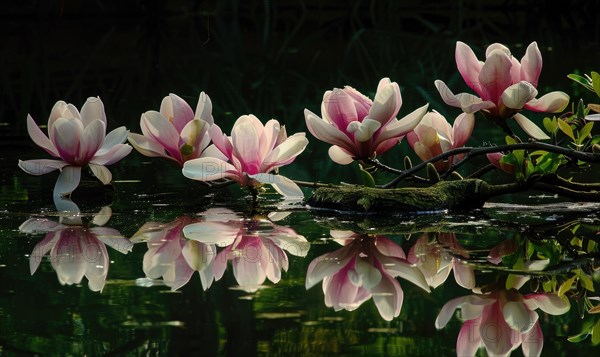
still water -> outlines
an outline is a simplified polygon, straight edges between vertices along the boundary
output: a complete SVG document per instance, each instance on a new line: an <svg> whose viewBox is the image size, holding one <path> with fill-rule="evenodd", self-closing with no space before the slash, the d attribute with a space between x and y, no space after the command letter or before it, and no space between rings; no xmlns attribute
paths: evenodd
<svg viewBox="0 0 600 357"><path fill-rule="evenodd" d="M466 342L478 347L478 325L492 341L513 340L516 356L523 353L522 348L543 341L542 355L593 354L592 340L597 340L598 316L587 311L598 302L597 242L600 223L598 204L557 201L554 197L535 194L521 198L531 204L488 203L483 209L465 213L437 213L397 216L336 215L308 209L299 202L284 202L275 194L263 194L252 211L243 191L235 185L215 191L175 175L177 167L134 156L116 168L113 190L82 186L73 195L74 202L53 202L51 198L52 177L29 177L17 171L6 161L2 168L2 209L0 251L0 350L3 355L177 355L192 353L211 355L456 355L457 338L469 309L450 309L446 326L437 330L436 321L444 305L455 298L472 295L493 308L496 301L522 301L545 291L562 292L553 305L567 304L552 310L522 305L532 317L526 330L541 329L542 334L529 338L481 310L482 319L473 322ZM583 332L578 343L566 340Z"/></svg>

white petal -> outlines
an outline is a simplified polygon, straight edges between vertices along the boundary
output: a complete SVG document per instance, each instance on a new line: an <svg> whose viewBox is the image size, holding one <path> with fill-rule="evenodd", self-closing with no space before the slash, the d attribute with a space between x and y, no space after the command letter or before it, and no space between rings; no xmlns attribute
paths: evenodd
<svg viewBox="0 0 600 357"><path fill-rule="evenodd" d="M289 197L304 197L303 193L299 186L291 180L287 178L280 175L275 175L263 173L252 175L247 175L252 178L262 183L269 184L279 193L284 196Z"/></svg>
<svg viewBox="0 0 600 357"><path fill-rule="evenodd" d="M110 171L104 166L102 165L98 165L90 163L88 166L92 172L94 176L98 178L104 185L107 185L111 183L112 179L112 175Z"/></svg>
<svg viewBox="0 0 600 357"><path fill-rule="evenodd" d="M225 178L233 178L238 177L228 171L236 171L234 166L222 160L211 157L203 157L191 160L185 162L182 171L183 175L194 180L205 181L210 181Z"/></svg>
<svg viewBox="0 0 600 357"><path fill-rule="evenodd" d="M516 121L521 128L531 137L537 140L546 140L551 138L547 134L530 120L521 114L518 113L513 116Z"/></svg>
<svg viewBox="0 0 600 357"><path fill-rule="evenodd" d="M76 189L79 184L81 176L81 167L77 166L65 166L62 170L58 178L54 188L54 197L64 196L68 196Z"/></svg>

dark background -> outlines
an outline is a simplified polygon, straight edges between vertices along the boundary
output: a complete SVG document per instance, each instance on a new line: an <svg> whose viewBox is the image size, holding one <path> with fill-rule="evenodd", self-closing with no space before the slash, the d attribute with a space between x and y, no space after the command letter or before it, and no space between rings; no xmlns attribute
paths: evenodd
<svg viewBox="0 0 600 357"><path fill-rule="evenodd" d="M303 108L319 113L323 93L328 89L350 85L367 95L373 95L380 77L389 77L401 86L403 102L399 118L428 102L451 121L460 112L442 103L432 81L442 78L456 93L467 89L456 69L454 50L457 39L469 44L481 59L489 43L505 43L519 60L530 41L537 41L545 61L538 89L541 95L553 90L563 90L577 98L594 99L565 77L568 73L600 70L600 29L597 19L600 9L598 1L569 1L555 7L544 1L302 1L156 1L102 1L49 0L5 2L0 11L0 29L3 41L0 50L0 134L3 151L21 147L40 153L26 134L26 117L29 112L39 124L44 124L54 103L61 99L80 107L88 96L100 96L106 107L109 130L125 124L132 132L139 132L140 114L151 109L158 110L162 98L172 92L184 98L195 108L200 91L205 91L213 100L215 121L227 132L239 115L253 113L263 121L275 118L287 125L288 133L306 130ZM308 134L311 143L302 157L325 157L327 147ZM473 138L474 145L490 138L480 117ZM320 165L307 165L309 173L323 169L318 178L333 165L320 159Z"/></svg>

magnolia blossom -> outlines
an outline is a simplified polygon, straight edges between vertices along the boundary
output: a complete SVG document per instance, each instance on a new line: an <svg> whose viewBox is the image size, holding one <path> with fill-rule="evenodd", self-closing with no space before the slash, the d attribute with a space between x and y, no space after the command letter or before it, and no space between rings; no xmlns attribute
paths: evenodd
<svg viewBox="0 0 600 357"><path fill-rule="evenodd" d="M286 252L296 256L305 257L311 245L305 237L296 233L293 229L277 225L265 218L261 217L241 218L230 211L223 210L217 215L214 211L205 213L205 219L201 222L189 224L182 229L186 238L209 245L216 245L223 248L216 256L212 262L210 272L213 275L207 278L217 280L221 279L227 267L227 262L231 261L234 276L241 289L250 292L256 292L267 279L274 283L280 282L281 276L281 270L287 271L289 266L288 258Z"/></svg>
<svg viewBox="0 0 600 357"><path fill-rule="evenodd" d="M479 97L467 93L453 94L446 84L440 80L435 80L435 85L445 103L452 106L461 108L465 113L473 113L481 110L484 115L502 127L506 129L505 119L514 118L519 125L527 134L536 139L550 139L537 125L519 113L523 108L537 112L560 112L568 105L570 97L565 93L557 91L549 93L539 98L537 89L538 81L542 67L542 57L536 42L532 42L527 48L526 52L520 62L514 58L508 48L496 42L487 48L485 62L479 61L470 47L464 43L457 42L455 55L458 70L469 87L477 93Z"/></svg>
<svg viewBox="0 0 600 357"><path fill-rule="evenodd" d="M88 280L88 285L91 291L102 291L107 278L109 263L109 257L106 247L108 245L121 253L126 254L131 251L133 244L116 230L111 228L101 227L111 216L110 208L106 207L93 217L93 224L100 225L91 228L84 226L78 209L72 210L76 205L68 200L57 204L61 216L58 222L42 218L33 218L26 221L19 227L20 231L26 233L46 233L45 238L36 245L30 257L30 269L32 276L38 268L44 256L49 254L51 264L57 274L59 282L63 285L79 284L85 276ZM67 208L68 211L61 210Z"/></svg>
<svg viewBox="0 0 600 357"><path fill-rule="evenodd" d="M128 139L135 149L145 156L166 158L175 162L181 167L188 160L209 156L223 157L221 153L213 147L209 147L210 141L209 128L214 122L212 114L212 104L209 96L201 91L195 113L186 101L174 94L170 94L163 99L159 111L147 111L141 115L140 125L143 135L133 133L129 134Z"/></svg>
<svg viewBox="0 0 600 357"><path fill-rule="evenodd" d="M280 175L276 175L269 173L280 167L290 164L305 148L308 143L304 133L297 133L288 137L284 128L276 119L271 119L263 126L259 119L253 115L245 115L238 118L232 129L230 137L226 136L218 125L211 125L210 134L216 148L227 158L229 162L217 157L203 157L185 162L182 172L188 178L201 181L211 181L226 178L236 181L241 185L254 187L264 184L269 184L283 196L304 196L299 187L292 181Z"/></svg>
<svg viewBox="0 0 600 357"><path fill-rule="evenodd" d="M43 133L29 114L27 118L27 126L28 132L33 141L51 155L60 160L43 159L19 161L19 167L29 174L40 175L56 170L61 171L54 188L54 196L66 196L71 194L79 185L82 167L88 166L93 174L104 184L109 184L112 180L112 175L105 165L113 164L128 155L132 148L128 144L123 144L127 137L128 132L124 126L116 129L106 134L107 122L103 104L99 97L87 99L80 113L74 105L59 101L54 105L47 123L48 137Z"/></svg>
<svg viewBox="0 0 600 357"><path fill-rule="evenodd" d="M525 356L540 356L543 346L543 337L538 314L535 310L539 308L548 314L559 315L566 313L571 308L567 299L551 293L539 293L524 295L513 289L495 288L486 294L477 294L456 298L446 303L442 308L435 322L436 328L440 329L444 327L452 316L455 309L461 307L461 316L465 321L460 331L457 339L456 352L458 356L474 356L479 347L485 347L488 355L505 356L520 346Z"/></svg>
<svg viewBox="0 0 600 357"><path fill-rule="evenodd" d="M356 159L370 158L383 153L395 146L401 139L417 125L427 110L428 105L421 107L400 120L395 119L402 104L399 86L396 82L391 82L389 78L384 78L380 81L373 101L348 85L342 89L335 88L331 91L325 92L321 108L322 118L307 109L304 112L307 126L312 135L322 141L332 144L329 153L330 159L339 164L349 164Z"/></svg>
<svg viewBox="0 0 600 357"><path fill-rule="evenodd" d="M188 283L195 271L198 271L202 286L206 290L211 286L213 279L211 267L216 255L216 248L214 244L206 244L193 240L189 240L185 238L182 231L185 226L199 220L187 216L183 216L170 223L147 222L130 238L134 242L146 241L148 250L144 255L143 262L143 270L147 277L154 279L162 278L165 284L173 290L176 290Z"/></svg>
<svg viewBox="0 0 600 357"><path fill-rule="evenodd" d="M513 164L507 163L502 161L504 154L500 152L496 152L498 153L490 153L486 154L486 156L490 163L495 166L502 171L507 172L505 173L513 174L516 172L516 168Z"/></svg>
<svg viewBox="0 0 600 357"><path fill-rule="evenodd" d="M430 242L427 234L420 237L414 245L410 248L407 260L411 263L415 264L423 274L429 286L436 288L445 282L451 271L453 271L456 282L464 288L471 289L475 288L475 275L473 269L459 257L469 258L469 254L467 250L461 246L453 233L441 233L435 242Z"/></svg>
<svg viewBox="0 0 600 357"><path fill-rule="evenodd" d="M421 160L426 161L449 150L461 147L467 142L472 132L474 125L474 115L465 113L459 115L455 120L452 127L443 116L434 110L433 112L426 113L423 118L413 131L407 134L407 139L410 145ZM453 162L459 159L462 155L458 155L449 158L447 161L438 161L433 163L439 173L447 170Z"/></svg>
<svg viewBox="0 0 600 357"><path fill-rule="evenodd" d="M425 290L430 291L428 285L421 271L413 266L407 261L403 249L385 236L376 236L362 235L349 231L339 231L333 230L329 232L336 242L340 243L343 247L333 252L325 254L313 260L309 265L306 278L306 289L309 289L321 281L325 297L325 306L332 307L337 311L344 309L350 311L354 310L366 301L372 298L380 314L385 320L390 321L400 314L403 301L403 291L398 281L395 277L399 276L415 284Z"/></svg>

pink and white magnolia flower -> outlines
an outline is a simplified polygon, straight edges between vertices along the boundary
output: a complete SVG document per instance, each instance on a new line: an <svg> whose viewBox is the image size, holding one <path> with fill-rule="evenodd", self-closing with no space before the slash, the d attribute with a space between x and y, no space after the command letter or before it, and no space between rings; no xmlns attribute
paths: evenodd
<svg viewBox="0 0 600 357"><path fill-rule="evenodd" d="M80 113L74 105L59 101L54 105L47 123L48 137L43 133L29 114L27 118L27 126L28 132L33 141L51 155L60 160L43 159L19 161L19 167L26 172L33 175L42 175L57 169L61 171L54 188L54 196L68 196L76 189L80 181L82 167L88 166L93 174L104 184L109 184L112 180L112 175L105 165L110 165L120 160L130 153L132 147L124 143L127 137L128 132L124 126L118 128L106 134L107 122L103 104L99 97L90 97L82 107Z"/></svg>
<svg viewBox="0 0 600 357"><path fill-rule="evenodd" d="M455 120L452 127L443 116L437 112L433 111L425 114L421 121L412 132L407 134L407 139L410 145L421 160L426 161L438 155L450 150L464 146L470 137L474 126L474 114L461 113ZM458 160L463 155L456 155L446 160L433 163L438 172L446 171L454 161Z"/></svg>
<svg viewBox="0 0 600 357"><path fill-rule="evenodd" d="M304 112L307 126L312 135L322 141L332 144L329 153L330 159L339 164L349 164L354 160L372 158L387 151L396 145L409 132L417 125L427 110L428 104L417 109L400 120L395 119L402 104L400 90L397 82L391 82L389 78L384 78L380 81L373 101L348 85L342 89L337 88L325 92L321 107L322 118L307 109Z"/></svg>
<svg viewBox="0 0 600 357"><path fill-rule="evenodd" d="M210 210L205 213L205 221L189 224L182 229L186 238L209 245L216 245L223 248L212 261L209 279L220 280L226 270L228 261L231 261L234 276L241 289L250 292L256 292L268 278L273 283L278 283L281 278L281 271L287 271L289 266L287 253L297 256L305 257L311 245L305 237L296 233L293 229L275 224L269 220L261 217L243 218L236 215L230 211L215 212Z"/></svg>
<svg viewBox="0 0 600 357"><path fill-rule="evenodd" d="M543 336L539 321L539 315L535 310L539 308L546 313L553 315L560 315L569 311L570 305L568 300L551 293L538 293L523 295L513 289L495 288L486 294L477 294L456 298L446 303L442 308L435 322L436 328L440 329L444 327L451 318L455 309L461 307L461 316L465 321L460 331L457 339L456 352L458 356L474 356L480 347L485 347L488 355L505 356L520 346L525 356L540 356L543 346Z"/></svg>
<svg viewBox="0 0 600 357"><path fill-rule="evenodd" d="M210 134L214 145L229 161L229 163L218 157L203 157L185 162L182 172L185 177L201 181L211 181L226 178L234 180L243 186L257 187L263 184L269 184L282 195L286 196L303 197L302 191L293 181L280 175L270 173L278 168L292 163L299 154L303 152L308 143L304 133L297 133L288 137L284 128L277 120L271 119L264 126L255 115L242 115L235 123L232 129L230 138L224 134L219 126L215 124L210 127Z"/></svg>
<svg viewBox="0 0 600 357"><path fill-rule="evenodd" d="M516 167L512 164L506 163L502 161L504 154L500 152L496 152L498 153L490 153L486 154L486 156L490 163L495 166L502 171L503 171L510 174L514 174L516 171Z"/></svg>
<svg viewBox="0 0 600 357"><path fill-rule="evenodd" d="M453 271L456 282L461 286L467 289L473 289L475 286L475 275L473 269L460 257L469 258L469 254L467 250L461 246L453 233L441 233L435 242L430 242L428 234L425 234L417 240L415 244L410 248L407 260L411 263L416 265L418 269L422 272L430 287L436 288L446 281L451 271Z"/></svg>
<svg viewBox="0 0 600 357"><path fill-rule="evenodd" d="M176 162L181 167L185 161L201 157L212 156L222 157L221 153L209 145L211 140L208 130L214 122L212 114L212 103L208 95L201 91L195 113L186 101L176 95L171 93L162 100L159 111L147 111L141 115L140 125L143 135L130 132L128 139L134 148L142 154L149 157L162 157Z"/></svg>
<svg viewBox="0 0 600 357"><path fill-rule="evenodd" d="M480 97L466 93L454 94L442 80L436 80L435 85L445 103L452 106L460 108L466 113L481 111L486 117L502 127L507 128L505 119L514 118L518 124L529 136L540 140L549 138L539 127L519 112L523 109L539 112L560 112L568 105L570 98L566 93L558 91L552 92L537 99L537 86L542 67L542 57L536 42L532 42L527 48L526 52L520 62L514 58L507 47L498 43L494 43L487 48L485 61L479 61L470 47L464 43L459 41L456 46L455 56L458 70L468 86L477 93Z"/></svg>
<svg viewBox="0 0 600 357"><path fill-rule="evenodd" d="M429 287L422 273L407 260L402 248L385 236L360 235L351 231L341 231L333 230L329 232L336 242L340 243L343 247L335 251L323 255L313 260L309 265L305 282L307 290L322 281L322 286L325 297L325 306L332 307L337 311L344 309L350 311L354 310L366 301L372 298L380 314L385 320L390 321L400 314L403 301L403 291L396 277L400 276L429 292Z"/></svg>
<svg viewBox="0 0 600 357"><path fill-rule="evenodd" d="M213 279L212 264L216 255L216 246L212 244L206 244L193 240L186 239L183 234L183 228L199 219L183 216L170 223L146 222L131 238L131 242L146 242L148 249L143 258L143 270L147 277L154 279L162 278L165 284L172 290L176 290L187 284L195 272L198 271L202 286L206 290L211 286Z"/></svg>
<svg viewBox="0 0 600 357"><path fill-rule="evenodd" d="M63 285L79 284L85 276L88 280L88 285L91 291L102 291L106 281L110 262L106 244L124 255L131 251L133 244L114 229L100 226L108 221L112 213L109 207L104 207L98 214L94 215L93 223L99 225L91 228L84 226L77 206L70 201L64 201L56 204L61 216L58 222L42 218L33 218L26 221L19 227L20 232L33 234L42 232L46 233L45 238L36 245L30 257L30 269L32 276L40 265L45 255L49 254L51 264L57 274L59 282ZM77 211L70 210L73 206ZM66 207L69 211L62 211Z"/></svg>

